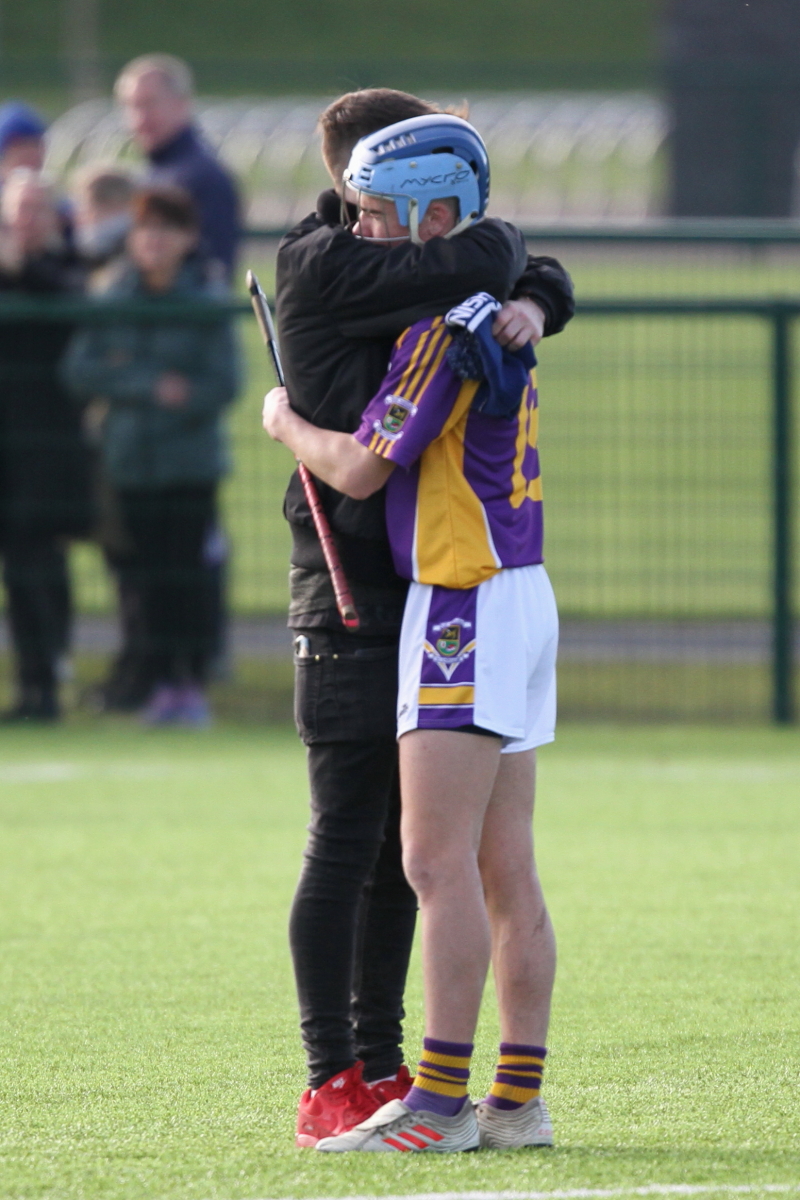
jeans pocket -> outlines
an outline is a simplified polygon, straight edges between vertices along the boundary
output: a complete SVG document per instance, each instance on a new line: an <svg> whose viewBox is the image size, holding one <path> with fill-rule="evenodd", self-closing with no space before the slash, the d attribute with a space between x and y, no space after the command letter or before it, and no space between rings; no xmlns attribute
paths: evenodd
<svg viewBox="0 0 800 1200"><path fill-rule="evenodd" d="M298 732L305 743L361 740L394 737L396 732L397 646L361 648L357 654L333 654L310 658L295 658L295 716Z"/></svg>
<svg viewBox="0 0 800 1200"><path fill-rule="evenodd" d="M308 744L317 738L317 710L321 681L323 660L311 657L300 657L294 655L294 718L298 734L304 743Z"/></svg>

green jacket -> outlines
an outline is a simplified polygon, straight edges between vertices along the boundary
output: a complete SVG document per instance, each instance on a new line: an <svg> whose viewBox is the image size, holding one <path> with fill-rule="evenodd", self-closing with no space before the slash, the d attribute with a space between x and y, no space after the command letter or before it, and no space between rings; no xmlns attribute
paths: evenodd
<svg viewBox="0 0 800 1200"><path fill-rule="evenodd" d="M240 383L239 353L229 319L199 323L171 320L140 323L130 320L117 324L101 325L76 333L69 347L62 368L67 386L81 402L102 397L110 406L103 433L103 456L112 484L120 488L149 489L215 482L228 468L228 454L221 418L222 410L234 400ZM209 283L200 264L191 260L184 265L172 290L163 297L169 300L202 299L212 304L225 295L218 285ZM153 397L156 381L165 372L178 372L190 381L188 402L177 408L162 407ZM130 267L106 289L102 299L161 301L143 288L137 272Z"/></svg>

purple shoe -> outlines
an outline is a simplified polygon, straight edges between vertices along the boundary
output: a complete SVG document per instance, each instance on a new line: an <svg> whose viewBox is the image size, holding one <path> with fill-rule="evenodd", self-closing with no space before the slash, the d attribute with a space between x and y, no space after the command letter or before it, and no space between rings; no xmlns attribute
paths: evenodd
<svg viewBox="0 0 800 1200"><path fill-rule="evenodd" d="M144 724L155 726L175 723L177 719L182 695L182 690L174 686L162 684L156 687L141 714L141 719Z"/></svg>
<svg viewBox="0 0 800 1200"><path fill-rule="evenodd" d="M205 728L209 726L212 720L210 708L205 695L200 687L193 685L188 685L178 689L179 698L174 717L176 723L197 728Z"/></svg>

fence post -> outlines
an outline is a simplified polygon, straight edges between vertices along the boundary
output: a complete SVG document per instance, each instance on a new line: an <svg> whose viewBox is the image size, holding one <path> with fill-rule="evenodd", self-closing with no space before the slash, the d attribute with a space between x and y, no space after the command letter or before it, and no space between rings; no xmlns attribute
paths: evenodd
<svg viewBox="0 0 800 1200"><path fill-rule="evenodd" d="M792 603L792 482L793 457L792 436L792 379L790 339L793 314L787 306L777 305L771 310L773 409L772 418L773 532L772 716L775 722L781 724L792 723L795 714L793 679L794 637Z"/></svg>

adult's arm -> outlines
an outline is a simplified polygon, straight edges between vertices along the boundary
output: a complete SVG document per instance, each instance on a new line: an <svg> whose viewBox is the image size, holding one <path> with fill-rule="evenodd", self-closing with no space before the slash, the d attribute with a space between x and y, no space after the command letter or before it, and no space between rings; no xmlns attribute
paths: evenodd
<svg viewBox="0 0 800 1200"><path fill-rule="evenodd" d="M172 173L175 180L191 194L200 216L202 249L204 253L224 264L229 279L233 273L240 228L239 198L234 182L222 166L207 154L190 159L186 164L179 164Z"/></svg>
<svg viewBox="0 0 800 1200"><path fill-rule="evenodd" d="M4 265L0 254L0 290L13 290L24 294L61 295L69 296L79 294L85 273L77 262L71 255L44 254L36 257L21 258L14 266L9 262Z"/></svg>
<svg viewBox="0 0 800 1200"><path fill-rule="evenodd" d="M186 404L177 410L188 416L204 416L219 410L232 402L241 386L241 369L239 349L229 321L212 326L204 332L204 342L202 352L198 355L192 370L187 375L189 386L189 396Z"/></svg>
<svg viewBox="0 0 800 1200"><path fill-rule="evenodd" d="M62 376L69 390L82 402L100 394L118 406L147 407L157 405L156 393L159 379L170 372L182 375L188 381L188 397L170 409L178 420L185 421L203 417L222 408L234 399L240 385L239 354L229 322L204 327L192 368L188 370L180 362L171 365L165 356L161 361L147 360L130 352L124 353L99 331L84 331L75 335L67 351L62 367Z"/></svg>
<svg viewBox="0 0 800 1200"><path fill-rule="evenodd" d="M106 331L84 330L74 335L61 366L61 375L68 389L79 401L84 402L100 394L113 402L135 406L152 404L156 382L163 369L118 354L107 338Z"/></svg>
<svg viewBox="0 0 800 1200"><path fill-rule="evenodd" d="M574 315L575 305L573 285L570 276L557 260L550 256L529 256L525 270L517 281L511 294L511 299L527 298L535 302L545 315L544 333L545 337L561 332Z"/></svg>
<svg viewBox="0 0 800 1200"><path fill-rule="evenodd" d="M393 336L422 316L442 311L441 293L435 296L427 312L420 311L419 304L431 301L431 295L416 295L407 309L397 312L401 305L395 283L404 275L406 264L421 249L408 243L396 248L398 266L386 258L386 247L371 246L367 240L341 236L341 200L332 189L319 195L316 211L297 227L301 244L304 235L327 225L332 236L319 256L320 286L324 282L329 264L336 262L335 290L327 294L335 297L335 314L343 322L342 331L346 336L359 337ZM479 223L446 242L458 255L446 263L446 276L439 281L446 294L453 294L453 269L474 269L468 279L462 281L466 290L451 302L456 303L471 291L488 290L501 299L531 299L544 313L544 337L560 332L575 313L572 280L559 262L551 257L528 255L509 293L507 280L502 277L508 235L521 239L521 234L512 226L490 219ZM362 263L368 273L373 273L372 260L380 261L381 255L384 276L393 285L387 306L382 278L376 275L366 287L362 277ZM482 254L487 237L497 239L497 258L492 270ZM315 263L315 255L304 256L298 243L305 270ZM437 286L432 278L426 281L426 286Z"/></svg>
<svg viewBox="0 0 800 1200"><path fill-rule="evenodd" d="M240 228L239 205L238 196L232 181L220 167L217 172L209 172L197 197L198 206L201 213L203 239L211 256L223 262L229 278L233 276Z"/></svg>
<svg viewBox="0 0 800 1200"><path fill-rule="evenodd" d="M407 242L388 248L340 229L333 232L319 258L319 297L324 307L333 315L346 335L365 337L397 336L405 327L426 315L434 315L482 289L504 301L527 266L527 256L521 234L514 227L490 218L474 225L452 239L434 238L420 246ZM347 326L352 322L365 322L361 331L352 334Z"/></svg>

